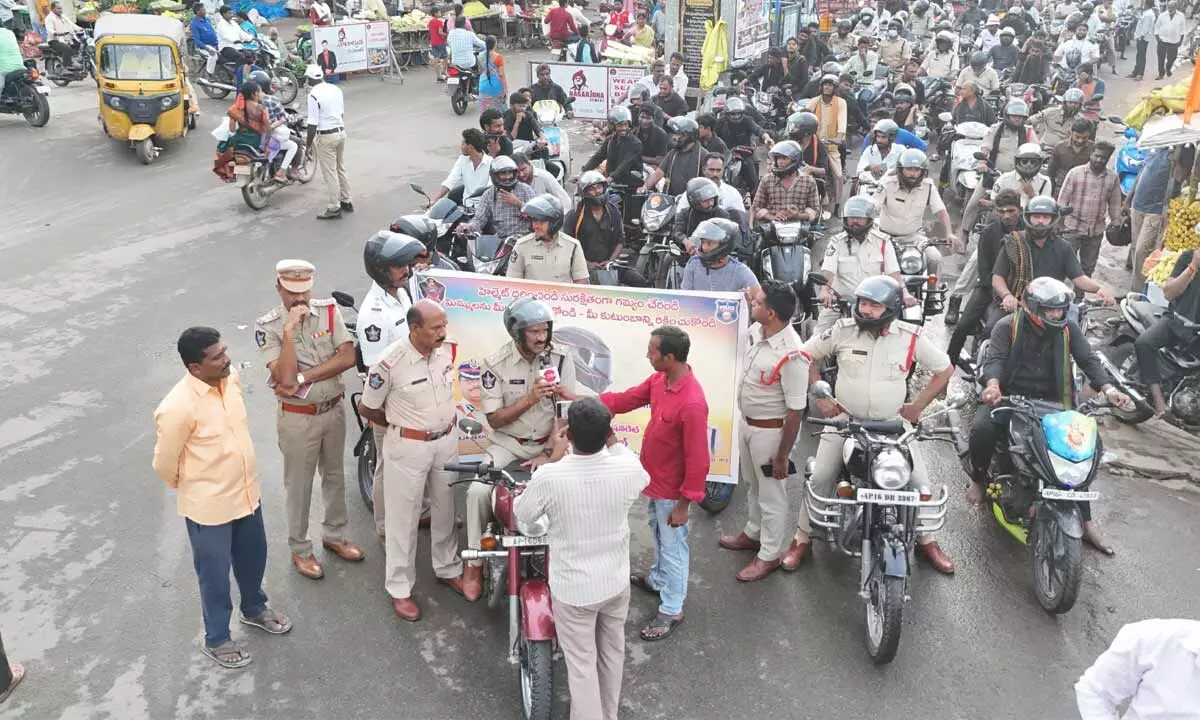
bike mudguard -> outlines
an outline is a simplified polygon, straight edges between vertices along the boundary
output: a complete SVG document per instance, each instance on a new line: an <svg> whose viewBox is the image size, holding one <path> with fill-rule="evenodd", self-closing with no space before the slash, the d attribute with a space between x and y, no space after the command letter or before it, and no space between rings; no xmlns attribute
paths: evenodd
<svg viewBox="0 0 1200 720"><path fill-rule="evenodd" d="M522 626L526 639L532 641L542 641L553 640L557 637L553 615L550 590L546 581L536 578L525 581L522 585L520 591L520 599L522 618Z"/></svg>
<svg viewBox="0 0 1200 720"><path fill-rule="evenodd" d="M1051 502L1041 501L1038 506L1037 513L1047 513L1059 526L1066 535L1074 539L1081 539L1083 535L1083 527L1082 520L1078 505L1073 502L1065 502L1059 501Z"/></svg>
<svg viewBox="0 0 1200 720"><path fill-rule="evenodd" d="M137 124L130 128L127 139L131 142L139 142L148 138L154 134L154 127L144 124Z"/></svg>
<svg viewBox="0 0 1200 720"><path fill-rule="evenodd" d="M1003 529L1005 530L1019 542L1026 545L1028 542L1028 531L1020 525L1008 522L1003 511L997 502L992 502L991 505L994 517Z"/></svg>
<svg viewBox="0 0 1200 720"><path fill-rule="evenodd" d="M907 578L909 573L907 552L904 544L896 538L885 540L880 552L880 559L883 565L883 572L886 577Z"/></svg>

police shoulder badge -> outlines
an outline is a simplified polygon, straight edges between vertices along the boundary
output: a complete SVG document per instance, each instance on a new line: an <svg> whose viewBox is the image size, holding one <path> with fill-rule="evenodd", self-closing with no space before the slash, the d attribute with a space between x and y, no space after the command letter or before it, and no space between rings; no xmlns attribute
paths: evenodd
<svg viewBox="0 0 1200 720"><path fill-rule="evenodd" d="M255 342L260 348L265 346L266 342L266 332L260 329L255 331Z"/></svg>
<svg viewBox="0 0 1200 720"><path fill-rule="evenodd" d="M481 378L482 386L486 389L494 389L496 382L496 376L490 370L482 373Z"/></svg>
<svg viewBox="0 0 1200 720"><path fill-rule="evenodd" d="M738 318L740 301L736 300L715 300L715 318L720 322L724 324L728 324L736 322Z"/></svg>
<svg viewBox="0 0 1200 720"><path fill-rule="evenodd" d="M376 372L371 372L368 378L368 384L371 389L377 390L383 386L384 380L380 374Z"/></svg>
<svg viewBox="0 0 1200 720"><path fill-rule="evenodd" d="M378 342L381 338L381 328L373 324L368 326L364 330L365 338L370 342Z"/></svg>

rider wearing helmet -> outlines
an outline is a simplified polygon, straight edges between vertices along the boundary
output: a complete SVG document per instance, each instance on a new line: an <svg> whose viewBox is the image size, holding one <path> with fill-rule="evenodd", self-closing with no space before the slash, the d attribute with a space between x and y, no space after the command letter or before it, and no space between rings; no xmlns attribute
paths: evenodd
<svg viewBox="0 0 1200 720"><path fill-rule="evenodd" d="M518 167L511 157L500 156L492 159L490 167L491 186L480 197L475 213L470 222L456 227L455 232L459 234L491 232L501 238L528 233L529 224L516 209L516 204L530 201L535 195L532 188L518 179Z"/></svg>
<svg viewBox="0 0 1200 720"><path fill-rule="evenodd" d="M868 7L859 11L858 22L854 29L854 33L859 36L870 36L874 35L877 29L876 20L876 13L874 9Z"/></svg>
<svg viewBox="0 0 1200 720"><path fill-rule="evenodd" d="M893 18L890 22L885 36L880 42L878 53L878 60L893 71L899 71L911 55L911 46L908 40L903 37L904 21L898 18Z"/></svg>
<svg viewBox="0 0 1200 720"><path fill-rule="evenodd" d="M916 93L912 86L906 83L899 83L893 91L893 106L894 110L892 118L901 129L907 129L911 131L915 127L919 113L916 106Z"/></svg>
<svg viewBox="0 0 1200 720"><path fill-rule="evenodd" d="M688 244L696 249L696 253L685 266L680 286L684 290L740 292L748 288L754 288L759 284L752 270L731 254L738 244L741 237L741 230L736 222L721 218L711 218L697 224L688 239Z"/></svg>
<svg viewBox="0 0 1200 720"><path fill-rule="evenodd" d="M737 223L738 219L730 210L720 204L720 189L716 182L706 177L696 177L686 183L686 206L682 202L677 205L675 217L673 221L672 232L677 241L685 245L690 252L694 249L689 238L697 226L706 220L716 218L731 220Z"/></svg>
<svg viewBox="0 0 1200 720"><path fill-rule="evenodd" d="M581 172L595 169L602 163L606 164L607 174L614 182L632 187L641 181L630 174L635 171L640 173L642 168L642 144L631 132L632 116L629 108L617 106L608 113L609 135L600 145L592 156L582 165Z"/></svg>
<svg viewBox="0 0 1200 720"><path fill-rule="evenodd" d="M980 161L978 168L981 173L989 169L1004 173L1015 169L1015 158L1018 147L1026 143L1038 143L1038 136L1025 122L1029 114L1027 104L1019 98L1012 98L1006 103L1002 120L992 125L983 140L980 150L989 156L985 161ZM971 196L964 211L960 233L965 237L974 225L980 210L979 203L987 191L983 182L979 182Z"/></svg>
<svg viewBox="0 0 1200 720"><path fill-rule="evenodd" d="M988 53L988 57L994 70L998 73L1011 69L1015 69L1020 55L1020 50L1015 43L1016 34L1012 27L1003 27L1000 32L1000 43L992 48Z"/></svg>
<svg viewBox="0 0 1200 720"><path fill-rule="evenodd" d="M1019 0L1012 3L1001 23L1001 32L1007 29L1013 31L1013 36L1026 36L1029 32L1027 21L1023 8Z"/></svg>
<svg viewBox="0 0 1200 720"><path fill-rule="evenodd" d="M871 134L872 143L862 154L856 171L860 182L869 183L874 183L887 171L894 168L904 147L896 143L896 138L899 131L899 126L894 120L884 119L876 123Z"/></svg>
<svg viewBox="0 0 1200 720"><path fill-rule="evenodd" d="M968 67L963 68L955 82L956 87L960 87L970 81L975 82L980 91L985 94L1000 90L1000 80L996 70L988 66L989 60L989 53L984 51L976 51L971 55Z"/></svg>
<svg viewBox="0 0 1200 720"><path fill-rule="evenodd" d="M652 172L643 185L643 191L647 192L657 184L664 176L667 180L663 191L677 196L690 180L701 175L703 160L707 153L699 142L699 126L693 118L686 116L672 117L668 122L671 148L657 168Z"/></svg>
<svg viewBox="0 0 1200 720"><path fill-rule="evenodd" d="M556 400L574 400L577 389L575 361L569 351L560 350L553 344L555 319L549 304L529 296L515 299L503 313L503 326L511 339L481 362L482 405L491 433L487 451L492 467L502 470L514 462L530 461L533 468L550 460L556 417ZM484 530L492 515L492 485L480 482L471 482L466 497L468 548L479 549ZM463 575L464 595L470 602L481 595L482 561L468 561Z"/></svg>
<svg viewBox="0 0 1200 720"><path fill-rule="evenodd" d="M829 239L821 269L826 282L818 291L818 299L823 307L818 316L816 329L823 330L832 327L841 316L835 304L838 299L849 300L860 282L875 273L882 272L900 281L900 269L894 244L874 225L878 212L873 199L859 195L848 199L842 206L842 231Z"/></svg>
<svg viewBox="0 0 1200 720"><path fill-rule="evenodd" d="M879 61L879 54L871 50L872 38L869 34L861 34L858 38L855 52L847 61L844 66L844 71L854 77L860 83L869 81L874 79Z"/></svg>
<svg viewBox="0 0 1200 720"><path fill-rule="evenodd" d="M507 276L540 281L585 284L589 284L589 274L584 252L578 240L562 231L564 222L564 210L556 196L549 194L542 194L532 198L520 208L520 213L533 231L518 239L512 249L510 261L507 268Z"/></svg>
<svg viewBox="0 0 1200 720"><path fill-rule="evenodd" d="M918 0L912 6L912 12L908 20L908 28L910 35L914 40L919 41L923 40L930 32L933 22L933 17L931 12L929 12L929 4L928 0Z"/></svg>
<svg viewBox="0 0 1200 720"><path fill-rule="evenodd" d="M753 147L760 139L765 145L772 142L771 136L766 132L748 115L745 101L739 97L729 97L717 125L716 133L732 151L739 147ZM743 187L753 190L759 182L757 164L751 157L741 163L742 171L741 176Z"/></svg>
<svg viewBox="0 0 1200 720"><path fill-rule="evenodd" d="M829 163L829 155L824 144L818 139L819 122L815 114L807 111L796 111L788 117L786 131L788 139L795 142L803 152L804 164L802 171L814 177L817 181L822 197L827 197L828 189L827 182L831 175Z"/></svg>
<svg viewBox="0 0 1200 720"><path fill-rule="evenodd" d="M812 222L819 218L821 204L819 190L815 181L809 174L800 172L804 159L804 152L798 144L790 140L785 140L774 145L768 153L768 165L772 172L761 181L750 209L754 223L770 220L781 221L794 221L801 220Z"/></svg>
<svg viewBox="0 0 1200 720"><path fill-rule="evenodd" d="M580 243L589 270L595 270L604 264L617 258L623 250L624 235L621 208L609 197L609 186L602 173L592 170L580 175L577 185L577 190L580 200L566 216L564 227ZM644 286L644 280L638 276L630 275L629 268L618 268L618 276L622 284Z"/></svg>
<svg viewBox="0 0 1200 720"><path fill-rule="evenodd" d="M1080 112L1084 102L1084 92L1078 88L1070 88L1063 93L1061 104L1052 105L1033 115L1029 119L1029 124L1036 132L1042 143L1050 147L1054 147L1068 138L1072 125L1077 118L1081 117Z"/></svg>
<svg viewBox="0 0 1200 720"><path fill-rule="evenodd" d="M1023 294L1024 302L1018 311L999 320L991 331L989 344L978 374L979 381L984 384L970 437L971 484L967 499L974 505L982 504L987 474L998 440L1008 437L1008 424L1011 414L990 412L1004 395L1017 395L1040 401L1059 403L1069 409L1077 402L1072 381L1073 365L1077 364L1093 389L1102 392L1109 403L1133 409L1130 399L1114 387L1095 350L1088 342L1083 331L1068 312L1072 298L1070 288L1054 277L1038 277L1029 283ZM1091 521L1090 503L1080 502L1079 508L1083 521L1083 540L1106 554L1112 554L1112 548Z"/></svg>
<svg viewBox="0 0 1200 720"><path fill-rule="evenodd" d="M297 171L292 164L298 150L298 145L291 137L291 131L287 125L287 115L282 103L273 94L273 83L270 76L263 70L254 70L247 77L247 81L257 83L262 89L261 103L267 112L272 135L279 144L284 153L283 159L275 176L277 182L299 179Z"/></svg>
<svg viewBox="0 0 1200 720"><path fill-rule="evenodd" d="M851 94L840 95L841 86L839 78L826 74L820 81L820 94L808 101L807 109L818 118L817 137L826 152L829 174L825 192L827 209L832 211L839 202L843 175L843 154L849 119L852 115L858 119L862 117L856 101Z"/></svg>
<svg viewBox="0 0 1200 720"><path fill-rule="evenodd" d="M941 226L943 236L953 239L951 220L934 181L929 175L926 153L914 148L902 150L897 161L895 173L885 175L874 198L878 213L878 227L885 234L891 237L898 249L911 245L919 245L925 238L925 219L927 214L934 216ZM936 245L929 245L923 250L927 274L939 275L942 256Z"/></svg>
<svg viewBox="0 0 1200 720"><path fill-rule="evenodd" d="M857 38L852 33L855 24L849 19L843 18L837 22L836 32L829 37L828 42L829 49L831 54L836 56L847 55L851 54L856 49ZM822 68L821 73L817 73L818 76L826 71Z"/></svg>
<svg viewBox="0 0 1200 720"><path fill-rule="evenodd" d="M916 422L922 411L946 388L954 369L945 353L918 327L899 320L905 301L904 287L895 277L873 274L858 282L847 299L851 304L852 317L838 320L831 328L812 337L800 347L802 356L815 366L833 358L838 358L837 399L815 399L824 417L834 417L844 412L856 420L901 421ZM843 470L845 438L836 432L821 435L815 455L810 483L815 493L829 497ZM781 560L784 570L795 570L811 546L809 512L801 507L796 535ZM940 573L954 573L954 563L928 534L917 536L918 556L926 558ZM924 388L908 402L908 378L914 364L933 375ZM917 488L929 480L920 452L912 452L911 481ZM877 263L871 272L879 272Z"/></svg>
<svg viewBox="0 0 1200 720"><path fill-rule="evenodd" d="M955 48L957 37L953 32L946 30L937 31L935 38L934 48L927 52L922 62L921 68L925 75L949 80L957 77L959 70L959 58Z"/></svg>

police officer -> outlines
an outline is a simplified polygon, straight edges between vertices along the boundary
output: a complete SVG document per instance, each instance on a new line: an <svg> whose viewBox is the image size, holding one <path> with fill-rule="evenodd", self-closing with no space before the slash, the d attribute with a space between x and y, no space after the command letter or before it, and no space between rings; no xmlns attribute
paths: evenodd
<svg viewBox="0 0 1200 720"><path fill-rule="evenodd" d="M822 331L832 327L842 317L836 304L839 299L848 301L864 279L882 273L900 281L900 271L896 252L890 239L875 227L876 207L870 198L856 195L845 202L842 209L843 231L828 241L821 272L827 282L819 289L818 298L823 306L817 320L817 329Z"/></svg>
<svg viewBox="0 0 1200 720"><path fill-rule="evenodd" d="M549 459L556 414L555 401L561 399L574 399L576 390L576 376L573 358L569 354L555 350L552 344L554 315L547 304L531 297L523 297L514 301L503 313L503 323L511 340L482 362L481 384L483 408L492 431L488 453L495 468L505 468L515 460L528 461L529 467L536 467ZM491 485L475 482L470 485L467 495L468 546L479 550L484 529L491 515ZM465 592L468 600L477 600L481 592L481 565L471 562L465 571Z"/></svg>
<svg viewBox="0 0 1200 720"><path fill-rule="evenodd" d="M412 266L419 262L428 262L427 247L419 240L411 236L381 230L365 244L364 251L364 268L372 283L363 300L357 322L359 347L363 365L369 368L379 362L387 348L397 341L407 336L406 314L412 303L406 286L412 273ZM377 454L372 490L373 510L378 535L383 538L385 534L385 516L383 455L379 450L383 447L384 433L383 426L373 426Z"/></svg>
<svg viewBox="0 0 1200 720"><path fill-rule="evenodd" d="M878 228L892 239L897 246L906 247L924 239L926 214L933 215L941 225L943 237L953 239L952 225L946 208L933 180L928 175L928 163L926 154L917 148L908 148L901 152L895 173L886 175L880 182L880 187L874 198L879 213ZM939 273L942 255L936 246L929 244L923 249L927 273L935 275Z"/></svg>
<svg viewBox="0 0 1200 720"><path fill-rule="evenodd" d="M407 337L389 347L379 362L371 367L363 393L360 410L370 421L386 428L382 454L386 457L384 476L387 513L385 588L392 598L393 610L402 619L413 623L420 619L420 608L412 598L421 496L428 492L431 504L431 558L436 577L459 594L465 594L453 514L454 498L450 484L456 476L442 468L457 459L453 375L455 368L453 350L445 345L447 318L441 306L429 299L421 299L406 312Z"/></svg>
<svg viewBox="0 0 1200 720"><path fill-rule="evenodd" d="M837 400L816 400L822 415L831 418L844 411L855 419L882 421L901 419L914 424L929 403L945 389L954 370L946 354L921 334L919 327L898 320L903 304L902 286L895 278L877 275L861 281L854 293L853 317L839 320L834 327L809 340L800 349L811 365L834 355L838 362ZM836 434L822 434L816 451L812 484L818 493L828 496L843 467L843 437ZM784 570L795 570L809 549L811 527L807 509L801 507L796 535L781 561ZM930 536L917 536L920 551L940 573L954 573L953 562ZM935 374L916 399L906 402L908 376L914 362ZM920 487L928 480L920 452L912 452L912 482Z"/></svg>
<svg viewBox="0 0 1200 720"><path fill-rule="evenodd" d="M541 194L526 202L520 212L528 218L533 232L517 240L507 270L507 276L539 281L584 284L589 284L589 273L584 252L578 241L563 231L564 211L557 198L550 194Z"/></svg>
<svg viewBox="0 0 1200 720"><path fill-rule="evenodd" d="M757 550L757 556L735 576L739 581L750 582L762 579L779 567L788 528L788 500L786 490L790 454L801 426L802 414L806 406L809 367L799 352L801 340L789 323L796 307L796 297L789 284L768 279L759 291L747 291L754 323L749 330L750 340L738 393L738 404L741 416L739 479L747 485L748 520L741 534L719 538L721 547L733 550Z"/></svg>
<svg viewBox="0 0 1200 720"><path fill-rule="evenodd" d="M282 303L255 321L255 341L270 372L272 385L280 402L277 418L278 442L283 458L289 540L293 566L299 573L311 579L321 579L325 571L315 557L308 536L309 514L315 470L320 467L325 513L322 546L348 561L361 561L365 555L360 548L346 539L347 512L345 498L344 457L346 426L341 373L355 365L354 342L333 299L314 300L311 295L315 266L303 260L287 259L276 264L276 288Z"/></svg>

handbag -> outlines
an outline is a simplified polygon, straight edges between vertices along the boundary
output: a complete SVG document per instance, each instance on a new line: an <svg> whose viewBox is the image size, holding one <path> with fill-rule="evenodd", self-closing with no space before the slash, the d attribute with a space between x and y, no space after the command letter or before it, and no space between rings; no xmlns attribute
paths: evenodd
<svg viewBox="0 0 1200 720"><path fill-rule="evenodd" d="M1105 232L1105 236L1109 244L1116 247L1124 247L1130 245L1132 240L1131 220L1128 215L1124 215L1120 223L1109 225Z"/></svg>
<svg viewBox="0 0 1200 720"><path fill-rule="evenodd" d="M211 135L216 142L223 143L228 141L232 134L228 126L229 125L228 118L222 118L221 122L212 130Z"/></svg>

